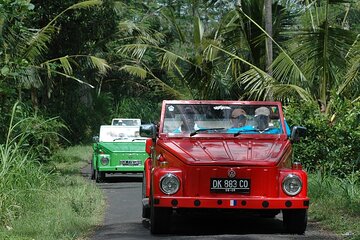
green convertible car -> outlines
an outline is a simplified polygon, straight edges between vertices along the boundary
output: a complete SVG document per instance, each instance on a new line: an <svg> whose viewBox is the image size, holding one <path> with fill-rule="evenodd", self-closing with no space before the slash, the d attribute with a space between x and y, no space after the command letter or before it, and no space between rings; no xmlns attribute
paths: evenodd
<svg viewBox="0 0 360 240"><path fill-rule="evenodd" d="M121 173L143 173L144 169L144 162L148 155L145 151L145 144L146 138L140 137L139 134L139 126L133 120L134 124L110 125L102 125L100 128L100 132L99 136L94 137L93 154L91 164L91 179L95 179L97 182L101 182L106 178L106 174Z"/></svg>

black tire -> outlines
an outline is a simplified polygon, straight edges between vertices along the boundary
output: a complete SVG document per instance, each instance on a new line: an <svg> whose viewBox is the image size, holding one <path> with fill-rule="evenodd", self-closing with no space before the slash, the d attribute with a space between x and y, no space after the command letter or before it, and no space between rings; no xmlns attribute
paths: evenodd
<svg viewBox="0 0 360 240"><path fill-rule="evenodd" d="M147 206L145 206L142 202L142 217L145 218L149 219L150 217L150 209L149 205ZM146 182L145 173L143 174L142 189L142 199L146 198Z"/></svg>
<svg viewBox="0 0 360 240"><path fill-rule="evenodd" d="M91 167L90 172L90 178L91 180L95 180L95 171L93 165L93 160L91 160L90 169Z"/></svg>
<svg viewBox="0 0 360 240"><path fill-rule="evenodd" d="M307 218L308 220L307 213L307 209L296 209L292 210L284 210L282 211L283 217L283 223L285 228L288 233L293 234L300 234L298 235L304 234L307 226Z"/></svg>
<svg viewBox="0 0 360 240"><path fill-rule="evenodd" d="M171 224L170 223L172 211L172 209L170 208L155 207L152 204L151 207L150 221L151 223L150 230L152 234L161 234L168 233L170 229Z"/></svg>
<svg viewBox="0 0 360 240"><path fill-rule="evenodd" d="M143 204L142 209L142 217L148 219L150 218L150 207L144 206Z"/></svg>
<svg viewBox="0 0 360 240"><path fill-rule="evenodd" d="M103 182L105 178L105 172L101 172L97 170L95 170L95 179L97 183Z"/></svg>
<svg viewBox="0 0 360 240"><path fill-rule="evenodd" d="M269 210L262 212L260 215L260 217L267 218L271 219L276 217L276 215L280 213L279 212L278 210Z"/></svg>

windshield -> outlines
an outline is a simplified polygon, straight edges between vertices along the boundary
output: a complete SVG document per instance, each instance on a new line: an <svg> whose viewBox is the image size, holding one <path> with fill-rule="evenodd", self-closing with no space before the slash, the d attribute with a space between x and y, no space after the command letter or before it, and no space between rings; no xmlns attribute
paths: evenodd
<svg viewBox="0 0 360 240"><path fill-rule="evenodd" d="M246 105L242 104L236 105L232 104L228 105L210 104L167 104L165 107L165 115L162 132L170 134L168 136L187 133L191 133L190 137L200 133L205 133L210 134L217 133L234 134L234 136L245 134L280 134L285 132L282 128L278 105Z"/></svg>
<svg viewBox="0 0 360 240"><path fill-rule="evenodd" d="M139 126L121 126L107 125L103 125L100 128L99 142L109 142L125 140L132 140L136 138L141 138L139 135Z"/></svg>

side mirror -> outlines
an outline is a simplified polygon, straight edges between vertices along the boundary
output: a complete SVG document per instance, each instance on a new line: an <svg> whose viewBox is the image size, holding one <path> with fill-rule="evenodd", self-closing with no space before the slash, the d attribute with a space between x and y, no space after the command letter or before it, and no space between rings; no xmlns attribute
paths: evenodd
<svg viewBox="0 0 360 240"><path fill-rule="evenodd" d="M156 139L157 131L157 129L155 125L153 124L144 124L146 125L141 125L140 128L140 135L141 137L145 137L153 139Z"/></svg>
<svg viewBox="0 0 360 240"><path fill-rule="evenodd" d="M299 126L294 126L292 129L291 134L291 138L292 142L299 142L301 138L306 136L307 129L305 127Z"/></svg>
<svg viewBox="0 0 360 240"><path fill-rule="evenodd" d="M98 141L99 143L99 136L93 136L93 142L97 143Z"/></svg>

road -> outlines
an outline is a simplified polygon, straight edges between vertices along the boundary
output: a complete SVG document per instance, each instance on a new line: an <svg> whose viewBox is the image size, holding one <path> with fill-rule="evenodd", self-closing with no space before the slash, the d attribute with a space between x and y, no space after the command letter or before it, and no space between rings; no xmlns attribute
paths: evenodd
<svg viewBox="0 0 360 240"><path fill-rule="evenodd" d="M103 190L107 200L107 207L104 222L102 226L95 230L91 237L91 240L114 240L119 239L123 240L142 239L190 239L205 240L241 239L260 240L264 239L268 240L283 239L340 239L336 235L320 230L319 224L313 221L309 221L307 230L305 235L291 235L284 233L280 214L274 219L243 217L238 217L233 214L217 216L212 214L206 215L185 217L175 215L172 219L172 225L171 234L154 236L150 234L149 228L150 224L149 220L141 218L141 195L142 175L110 175L104 183L96 183ZM84 175L89 175L85 172Z"/></svg>

